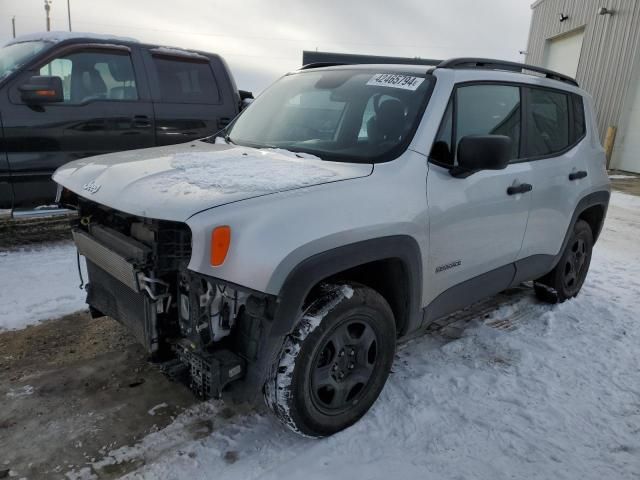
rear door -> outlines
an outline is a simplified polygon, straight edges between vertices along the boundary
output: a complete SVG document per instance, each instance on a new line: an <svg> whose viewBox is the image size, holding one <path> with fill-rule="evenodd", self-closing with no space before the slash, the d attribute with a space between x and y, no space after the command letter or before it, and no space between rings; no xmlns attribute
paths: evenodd
<svg viewBox="0 0 640 480"><path fill-rule="evenodd" d="M436 312L431 313L436 317L508 287L514 275L513 263L520 252L530 208L531 192L509 193L511 187L531 184L531 170L528 164L520 163L521 89L519 85L480 83L459 85L454 91L431 152L427 184L427 196L429 216L429 265L426 276L431 301L447 291L447 297L441 297ZM512 161L505 170L477 172L465 178L454 178L448 170L456 164L456 146L465 135L506 135L512 138Z"/></svg>
<svg viewBox="0 0 640 480"><path fill-rule="evenodd" d="M6 153L3 148L0 147L0 209L8 209L12 207L13 201L13 193L12 186L10 182L10 171ZM1 141L3 137L2 118L0 115L0 146L5 142Z"/></svg>
<svg viewBox="0 0 640 480"><path fill-rule="evenodd" d="M157 145L165 145L185 142L212 135L227 125L237 112L237 106L229 97L226 74L217 62L212 62L209 57L197 53L161 48L151 48L144 51L145 62L149 75L155 112L155 128Z"/></svg>
<svg viewBox="0 0 640 480"><path fill-rule="evenodd" d="M154 145L153 114L151 102L140 97L138 75L134 70L130 49L124 46L93 44L66 46L24 73L10 86L9 101L3 114L6 150L11 172L16 207L27 206L54 202L56 187L50 177L58 167L72 160L115 151ZM34 75L59 76L63 82L63 102L33 106L21 101L19 86Z"/></svg>
<svg viewBox="0 0 640 480"><path fill-rule="evenodd" d="M524 151L525 161L531 165L534 188L532 192L532 206L522 250L518 257L524 261L535 261L529 268L544 270L550 268L550 263L560 250L577 204L589 182L586 161L590 157L589 146L581 142L585 137L585 113L581 96L569 92L547 88L524 88L525 108Z"/></svg>

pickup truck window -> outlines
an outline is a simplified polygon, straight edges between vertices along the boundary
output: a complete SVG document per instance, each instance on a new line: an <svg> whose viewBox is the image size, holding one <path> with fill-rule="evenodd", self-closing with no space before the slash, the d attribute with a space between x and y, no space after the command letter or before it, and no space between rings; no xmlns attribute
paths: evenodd
<svg viewBox="0 0 640 480"><path fill-rule="evenodd" d="M51 42L41 41L30 41L6 45L0 48L0 80L7 76L14 71L18 69L32 58L38 53L44 49L53 45Z"/></svg>
<svg viewBox="0 0 640 480"><path fill-rule="evenodd" d="M237 119L228 130L227 137L232 143L255 147L280 148L313 154L326 160L367 163L387 161L397 157L405 149L412 137L426 105L428 94L434 81L432 76L424 74L416 75L376 70L348 69L313 71L309 70L285 76L259 96Z"/></svg>
<svg viewBox="0 0 640 480"><path fill-rule="evenodd" d="M158 76L162 101L170 103L179 103L218 104L220 100L218 87L209 63L195 60L183 60L153 55L153 59Z"/></svg>
<svg viewBox="0 0 640 480"><path fill-rule="evenodd" d="M53 60L40 68L40 75L60 77L63 85L64 103L78 104L93 100L137 100L138 96L134 72L130 56L125 53L115 53L93 52L88 51L73 53Z"/></svg>

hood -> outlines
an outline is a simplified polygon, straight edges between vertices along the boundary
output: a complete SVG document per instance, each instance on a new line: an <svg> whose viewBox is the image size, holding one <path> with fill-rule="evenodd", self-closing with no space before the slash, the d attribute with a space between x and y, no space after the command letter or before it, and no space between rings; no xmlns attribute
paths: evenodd
<svg viewBox="0 0 640 480"><path fill-rule="evenodd" d="M184 144L130 151L97 156L71 162L59 168L53 176L54 181L81 196L114 209L138 216L175 221L184 221L194 214L206 209L255 197L332 182L367 176L371 174L374 165L324 161L312 155L277 149L261 149L197 141Z"/></svg>

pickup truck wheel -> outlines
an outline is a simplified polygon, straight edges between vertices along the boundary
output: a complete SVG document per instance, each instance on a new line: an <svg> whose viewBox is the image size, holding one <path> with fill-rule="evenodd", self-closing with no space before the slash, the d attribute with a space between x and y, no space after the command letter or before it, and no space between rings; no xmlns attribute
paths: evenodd
<svg viewBox="0 0 640 480"><path fill-rule="evenodd" d="M576 296L579 292L586 278L592 254L593 242L593 235L589 224L582 220L577 220L573 231L561 258L556 267L548 274L534 283L534 287L536 294L539 299L548 303L560 303Z"/></svg>
<svg viewBox="0 0 640 480"><path fill-rule="evenodd" d="M377 399L387 379L394 357L396 333L393 314L386 300L376 291L358 284L326 286L323 292L306 310L294 332L285 340L280 356L265 386L265 399L267 404L281 421L294 431L309 437L320 437L327 436L349 427L362 417Z"/></svg>

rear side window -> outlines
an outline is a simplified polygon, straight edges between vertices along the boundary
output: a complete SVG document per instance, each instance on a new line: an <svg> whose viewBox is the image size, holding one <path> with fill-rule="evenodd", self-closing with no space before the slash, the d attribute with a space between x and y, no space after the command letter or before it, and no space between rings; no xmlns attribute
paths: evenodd
<svg viewBox="0 0 640 480"><path fill-rule="evenodd" d="M170 103L193 103L216 104L220 102L218 87L209 63L154 56L153 60L158 74L161 100Z"/></svg>
<svg viewBox="0 0 640 480"><path fill-rule="evenodd" d="M555 91L535 88L530 88L529 95L527 125L526 135L527 139L527 157L547 156L564 150L571 144L569 122L569 95ZM584 113L581 121L584 125Z"/></svg>

